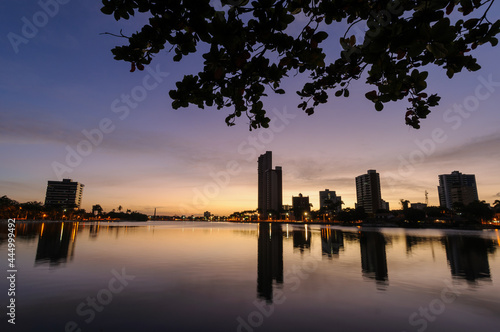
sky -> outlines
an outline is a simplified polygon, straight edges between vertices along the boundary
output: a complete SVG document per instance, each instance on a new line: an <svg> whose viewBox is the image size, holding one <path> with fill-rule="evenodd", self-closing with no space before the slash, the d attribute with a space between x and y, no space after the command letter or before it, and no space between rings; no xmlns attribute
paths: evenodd
<svg viewBox="0 0 500 332"><path fill-rule="evenodd" d="M482 46L474 53L483 69L475 72L461 72L450 81L441 68L430 68L427 92L438 94L443 98L427 119L422 120L420 131L404 125L405 101L387 104L381 113L363 95L373 89L361 80L353 84L349 98L336 98L331 95L329 104L321 105L311 117L296 108L301 99L295 93L306 80L306 75L284 80L285 95L271 95L263 101L271 119L271 128L249 131L247 119L239 118L236 126L227 127L224 120L231 110L199 109L195 107L173 111L168 93L185 74L195 74L203 67L198 54L175 64L167 51L158 55L144 71L129 72L130 63L114 60L110 50L123 42L118 38L101 34L105 32L132 34L146 19L141 16L131 21L117 21L100 12L101 1L55 0L21 0L0 2L0 193L20 202L44 201L47 181L68 178L84 184L82 208L90 210L93 204L100 204L106 212L119 206L149 214L156 208L158 214L202 214L205 210L220 215L257 208L257 157L266 151L273 151L273 166L283 167L283 204L291 204L292 198L300 193L309 197L314 209L319 207L319 190L329 189L341 196L345 207L355 207L355 177L373 169L380 173L382 198L390 203L390 209L400 208L400 199L424 203L427 190L429 205L438 205L438 175L456 171L476 175L479 199L491 203L500 198L500 84L499 47ZM488 17L493 20L500 18L500 6L495 2ZM333 42L328 46L336 57L341 49ZM330 33L343 35L344 26Z"/></svg>

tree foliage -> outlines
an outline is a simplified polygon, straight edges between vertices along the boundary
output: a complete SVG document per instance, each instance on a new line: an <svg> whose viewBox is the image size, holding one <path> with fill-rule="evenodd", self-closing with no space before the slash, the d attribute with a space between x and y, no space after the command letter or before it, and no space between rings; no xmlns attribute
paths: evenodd
<svg viewBox="0 0 500 332"><path fill-rule="evenodd" d="M480 68L471 51L484 44L498 45L497 35L500 31L500 20L491 23L486 16L495 0L382 0L378 1L316 0L113 0L103 0L102 13L114 16L116 20L131 18L137 11L149 15L149 23L130 36L118 35L127 39L127 44L112 49L115 59L130 62L133 69L141 70L152 61L153 56L167 47L173 54L173 61L179 61L202 48L208 50L203 55L203 71L185 76L170 93L173 109L195 105L201 108L213 106L233 109L226 119L227 125L234 125L236 118L246 114L251 128L268 127L269 120L262 99L269 93L285 94L282 84L285 77L304 73L310 77L298 93L302 100L298 106L309 115L313 114L316 107L327 102L331 92L337 97L348 97L351 81L366 77L366 83L375 87L365 95L380 112L385 103L407 99L409 105L403 114L406 124L416 128L420 128L420 119L426 118L432 107L438 105L440 96L426 92L429 65L442 66L449 78L464 70L475 71ZM355 29L362 32L362 39L351 33ZM224 9L218 11L213 7L217 3L222 3ZM340 43L340 51L332 51Z"/></svg>

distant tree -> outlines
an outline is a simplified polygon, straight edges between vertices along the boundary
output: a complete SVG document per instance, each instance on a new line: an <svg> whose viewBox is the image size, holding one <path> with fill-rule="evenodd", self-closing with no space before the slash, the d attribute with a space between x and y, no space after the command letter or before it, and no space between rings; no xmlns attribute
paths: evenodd
<svg viewBox="0 0 500 332"><path fill-rule="evenodd" d="M339 221L350 222L361 220L364 220L367 216L363 207L358 207L354 209L348 208L344 209L337 214L337 218Z"/></svg>
<svg viewBox="0 0 500 332"><path fill-rule="evenodd" d="M419 209L408 208L403 211L405 219L413 223L420 221L424 221L426 217L426 213L424 211Z"/></svg>
<svg viewBox="0 0 500 332"><path fill-rule="evenodd" d="M19 208L19 203L16 201L9 198L5 195L1 197L0 198L0 219L6 219L13 218L17 217L17 215Z"/></svg>
<svg viewBox="0 0 500 332"><path fill-rule="evenodd" d="M411 201L402 199L400 200L402 207L403 210L407 210L409 208L409 204L410 202Z"/></svg>
<svg viewBox="0 0 500 332"><path fill-rule="evenodd" d="M470 203L464 207L463 212L466 217L469 221L474 222L490 221L493 217L494 214L489 205L484 201L474 201Z"/></svg>
<svg viewBox="0 0 500 332"><path fill-rule="evenodd" d="M446 212L448 212L449 211L445 208L433 206L429 206L425 208L424 209L425 214L426 213L428 217L435 218L439 218L445 216Z"/></svg>
<svg viewBox="0 0 500 332"><path fill-rule="evenodd" d="M462 214L464 212L465 206L462 202L454 202L452 205L452 209L455 213L460 214Z"/></svg>
<svg viewBox="0 0 500 332"><path fill-rule="evenodd" d="M373 102L376 110L381 112L385 103L407 99L411 105L402 113L407 125L420 128L420 119L426 118L431 108L438 105L440 97L426 92L428 72L432 65L443 68L449 78L464 70L475 71L480 68L471 51L486 43L496 46L498 42L495 36L500 32L500 21L492 22L486 17L495 0L390 0L368 1L262 0L222 0L225 10L217 11L214 7L218 1L202 0L172 0L168 1L148 0L103 0L102 12L118 19L128 19L137 12L149 15L149 22L139 31L130 36L114 34L125 39L127 43L112 50L115 59L131 62L131 72L150 64L154 55L166 48L174 51L173 61L180 61L189 54L203 51L204 70L195 75L186 75L170 93L173 109L195 105L201 108L215 106L219 109L230 107L234 110L226 118L227 125L234 125L235 119L243 115L248 117L250 128L268 127L269 121L262 99L270 93L283 94L282 83L284 78L302 73L309 75L309 80L297 93L304 100L298 106L309 115L313 114L316 107L327 102L331 90L337 97L350 95L350 82L362 78L376 89L366 93L366 98ZM342 35L333 25L346 28Z"/></svg>
<svg viewBox="0 0 500 332"><path fill-rule="evenodd" d="M123 208L121 207L123 206L119 205L118 210L120 212L121 212Z"/></svg>
<svg viewBox="0 0 500 332"><path fill-rule="evenodd" d="M92 206L92 214L96 214L97 216L101 216L103 213L103 209L100 204L97 204Z"/></svg>
<svg viewBox="0 0 500 332"><path fill-rule="evenodd" d="M334 201L330 199L325 199L319 211L321 213L327 213L336 214L341 208L341 207L344 203L343 201L339 200Z"/></svg>
<svg viewBox="0 0 500 332"><path fill-rule="evenodd" d="M43 214L44 208L42 202L31 201L25 203L19 204L26 213L26 219L30 219L33 220L37 219L41 219Z"/></svg>

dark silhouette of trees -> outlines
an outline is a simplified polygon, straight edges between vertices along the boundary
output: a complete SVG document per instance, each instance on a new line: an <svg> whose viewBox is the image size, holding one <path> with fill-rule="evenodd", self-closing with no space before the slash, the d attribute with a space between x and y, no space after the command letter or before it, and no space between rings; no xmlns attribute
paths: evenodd
<svg viewBox="0 0 500 332"><path fill-rule="evenodd" d="M41 202L33 201L32 201L24 203L20 204L20 205L22 209L25 213L25 218L33 220L38 219L42 219L43 217L44 206Z"/></svg>
<svg viewBox="0 0 500 332"><path fill-rule="evenodd" d="M337 219L340 221L347 222L351 222L360 220L364 220L367 216L367 215L363 207L357 207L354 209L348 208L344 209L337 214Z"/></svg>
<svg viewBox="0 0 500 332"><path fill-rule="evenodd" d="M403 210L407 210L409 207L409 205L410 201L408 200L402 199L400 200L402 207Z"/></svg>
<svg viewBox="0 0 500 332"><path fill-rule="evenodd" d="M191 104L201 107L233 108L225 120L228 125L234 125L236 117L248 116L250 128L268 127L269 122L263 100L269 93L285 94L282 83L286 77L304 73L310 78L297 93L303 100L298 106L309 115L313 114L316 107L327 102L331 91L337 97L349 97L351 81L366 77L366 83L375 87L364 96L373 102L376 110L381 112L385 103L407 99L410 104L403 114L406 124L416 128L420 128L420 119L426 118L432 107L437 105L441 97L426 92L428 72L423 69L433 69L431 65L443 68L450 79L463 70L475 71L481 68L472 54L477 47L487 43L496 46L498 42L496 36L500 31L500 20L492 22L486 17L495 0L436 0L324 1L302 0L222 0L223 10L217 11L210 0L123 0L119 1L103 0L102 12L117 19L130 19L137 11L149 17L149 22L133 35L106 33L125 39L126 45L115 47L112 51L116 60L131 62L131 71L140 70L150 64L154 55L166 48L174 53L173 60L180 61L189 54L202 51L204 68L200 73L186 75L170 93L173 109L187 107ZM348 28L338 35L338 26Z"/></svg>
<svg viewBox="0 0 500 332"><path fill-rule="evenodd" d="M403 211L403 212L405 219L412 223L421 222L421 221L425 221L426 217L426 213L422 210L412 208L408 208L404 210Z"/></svg>
<svg viewBox="0 0 500 332"><path fill-rule="evenodd" d="M469 222L479 223L485 221L490 221L493 217L494 214L489 205L484 201L474 201L463 207L463 213Z"/></svg>

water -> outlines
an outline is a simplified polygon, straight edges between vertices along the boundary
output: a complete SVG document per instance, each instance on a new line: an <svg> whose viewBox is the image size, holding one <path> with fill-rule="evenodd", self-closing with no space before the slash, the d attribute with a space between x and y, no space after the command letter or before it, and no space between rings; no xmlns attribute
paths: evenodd
<svg viewBox="0 0 500 332"><path fill-rule="evenodd" d="M123 223L18 223L16 231L16 331L204 331L408 331L498 331L500 324L500 238L498 230L478 231L383 229L364 229L309 225L248 224L174 222ZM8 283L5 278L0 282L3 313L1 326L8 326L6 313ZM0 252L7 267L7 226L4 222L0 226Z"/></svg>

